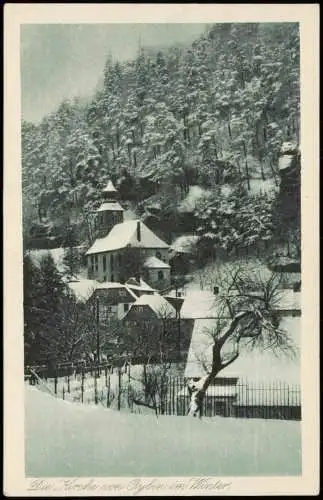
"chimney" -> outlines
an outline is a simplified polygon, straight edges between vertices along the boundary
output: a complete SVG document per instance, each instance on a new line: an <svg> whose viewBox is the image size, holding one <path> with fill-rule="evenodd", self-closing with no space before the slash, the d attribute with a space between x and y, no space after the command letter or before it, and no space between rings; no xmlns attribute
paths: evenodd
<svg viewBox="0 0 323 500"><path fill-rule="evenodd" d="M141 232L140 221L137 221L137 239L139 243L141 240Z"/></svg>
<svg viewBox="0 0 323 500"><path fill-rule="evenodd" d="M218 286L214 286L213 289L213 294L216 295L219 293L219 287Z"/></svg>

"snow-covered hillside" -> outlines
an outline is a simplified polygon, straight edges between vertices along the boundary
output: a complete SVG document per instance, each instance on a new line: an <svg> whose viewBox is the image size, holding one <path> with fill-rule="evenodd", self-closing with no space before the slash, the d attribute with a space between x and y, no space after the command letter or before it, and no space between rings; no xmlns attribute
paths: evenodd
<svg viewBox="0 0 323 500"><path fill-rule="evenodd" d="M201 420L184 417L160 417L132 415L117 412L97 406L76 404L61 400L32 387L26 386L25 413L26 475L34 477L64 477L81 476L85 477L136 476L170 476L229 475L238 476L299 475L301 471L301 441L300 424L296 422L247 419L218 418Z"/></svg>

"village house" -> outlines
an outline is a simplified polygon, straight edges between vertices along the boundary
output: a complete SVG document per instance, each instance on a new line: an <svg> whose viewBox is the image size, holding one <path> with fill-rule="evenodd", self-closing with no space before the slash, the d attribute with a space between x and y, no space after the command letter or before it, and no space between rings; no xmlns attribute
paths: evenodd
<svg viewBox="0 0 323 500"><path fill-rule="evenodd" d="M259 416L264 403L258 400L253 391L249 399L247 389L242 393L240 386L241 381L251 384L265 385L279 381L280 387L287 385L296 386L300 383L300 358L299 354L301 323L301 293L292 289L280 289L274 310L280 321L279 327L287 333L293 344L293 353L287 351L279 356L275 355L272 350L260 348L252 349L248 348L249 337L240 340L240 354L236 361L222 370L208 389L206 395L206 408L216 408L216 413L226 415L248 414L248 416ZM207 291L202 292L192 291L186 298L181 309L181 317L194 319L194 325L185 367L184 377L196 382L206 375L207 369L211 367L212 353L212 333L216 329L219 319L224 318L228 315L222 301L217 298L217 294ZM283 405L282 401L274 400L274 390L266 396L267 411L277 412L277 406ZM288 401L292 414L298 417L300 413L300 401L296 398ZM185 407L183 398L189 399L188 389L184 389L178 395L178 401L179 407ZM233 345L228 344L226 348L229 354L233 348ZM285 394L281 390L279 398Z"/></svg>
<svg viewBox="0 0 323 500"><path fill-rule="evenodd" d="M166 289L170 284L170 267L168 261L169 246L157 236L140 220L123 221L123 210L117 199L117 191L110 181L104 192L104 200L97 212L96 223L96 231L97 237L93 244L86 253L89 279L93 279L103 282L124 282L136 273L139 277L143 272L146 281L151 286L158 289Z"/></svg>
<svg viewBox="0 0 323 500"><path fill-rule="evenodd" d="M172 319L176 318L176 310L164 297L159 294L155 294L153 295L143 295L139 297L131 307L124 319L127 323L132 322L148 322Z"/></svg>
<svg viewBox="0 0 323 500"><path fill-rule="evenodd" d="M181 360L186 358L194 324L193 320L182 320L178 314L176 308L165 298L156 292L154 295L142 295L131 305L129 310L123 320L124 326L132 331L134 335L145 338L146 345L150 350L151 360L153 363L154 355L157 361L160 354L160 341L162 341L164 346L163 355L164 359L169 361L174 360Z"/></svg>
<svg viewBox="0 0 323 500"><path fill-rule="evenodd" d="M74 294L79 301L85 302L90 306L92 305L99 310L99 321L103 322L114 319L122 320L129 310L131 305L137 301L138 297L144 294L149 295L155 294L155 291L146 283L141 279L139 283L133 277L124 284L116 282L99 282L95 280L81 279L75 278L67 282L68 287Z"/></svg>

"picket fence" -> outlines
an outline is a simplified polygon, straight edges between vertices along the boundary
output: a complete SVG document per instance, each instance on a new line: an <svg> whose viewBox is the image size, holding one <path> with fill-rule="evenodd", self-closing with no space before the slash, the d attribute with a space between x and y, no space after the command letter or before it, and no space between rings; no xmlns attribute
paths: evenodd
<svg viewBox="0 0 323 500"><path fill-rule="evenodd" d="M32 384L37 384L41 379L51 392L62 398L85 403L91 402L119 410L141 413L148 407L159 415L187 415L189 408L189 395L186 381L181 377L169 376L163 379L157 380L157 386L154 400L142 390L141 399L134 395L133 386L124 380L124 368L106 365L96 366L81 366L73 370L64 368L56 369L55 373L48 371L47 367L37 367L27 368L25 378ZM220 416L224 417L296 420L301 420L301 393L300 386L295 384L289 384L279 381L255 382L242 379L219 379L216 383L208 388L203 406L202 416L207 417ZM110 379L113 375L117 380L117 385L112 388Z"/></svg>

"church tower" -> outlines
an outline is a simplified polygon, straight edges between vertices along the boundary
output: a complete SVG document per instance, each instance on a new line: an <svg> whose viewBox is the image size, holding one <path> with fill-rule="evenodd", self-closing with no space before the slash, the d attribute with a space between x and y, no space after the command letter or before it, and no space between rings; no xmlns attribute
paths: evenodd
<svg viewBox="0 0 323 500"><path fill-rule="evenodd" d="M115 225L123 222L124 218L124 210L120 204L118 200L119 198L118 193L110 179L107 185L103 190L103 201L101 205L97 211L95 225L96 238L102 238L108 235L108 234Z"/></svg>

